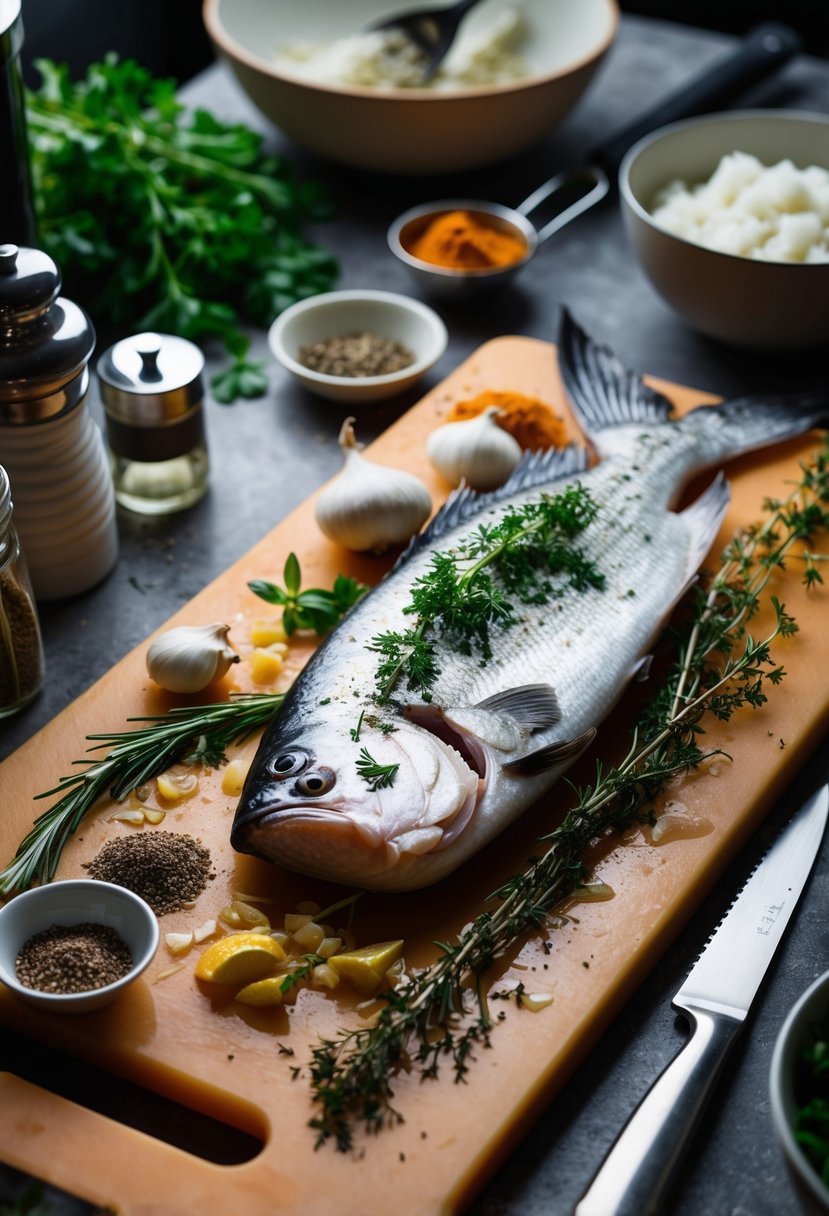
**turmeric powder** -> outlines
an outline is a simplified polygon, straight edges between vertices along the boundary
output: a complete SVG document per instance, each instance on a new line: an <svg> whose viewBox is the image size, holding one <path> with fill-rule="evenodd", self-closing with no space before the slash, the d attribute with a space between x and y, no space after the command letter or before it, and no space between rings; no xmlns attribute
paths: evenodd
<svg viewBox="0 0 829 1216"><path fill-rule="evenodd" d="M538 399L507 391L485 390L473 398L455 403L449 412L448 421L458 421L473 418L494 405L501 411L495 419L501 427L512 435L523 449L533 451L566 444L568 440L566 425L563 419L555 414L551 407Z"/></svg>
<svg viewBox="0 0 829 1216"><path fill-rule="evenodd" d="M483 270L511 265L521 260L527 253L527 245L519 236L499 229L467 211L456 210L436 216L410 246L408 251L415 257L443 268L465 270Z"/></svg>

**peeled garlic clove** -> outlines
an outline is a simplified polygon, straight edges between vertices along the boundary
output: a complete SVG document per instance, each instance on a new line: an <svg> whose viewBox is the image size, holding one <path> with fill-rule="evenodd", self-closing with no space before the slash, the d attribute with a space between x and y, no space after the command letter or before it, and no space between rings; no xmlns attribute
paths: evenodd
<svg viewBox="0 0 829 1216"><path fill-rule="evenodd" d="M453 485L457 486L462 481L474 489L482 491L495 489L506 481L520 460L522 451L514 437L497 425L496 417L499 411L494 405L473 419L447 423L435 429L427 440L427 453L434 467Z"/></svg>
<svg viewBox="0 0 829 1216"><path fill-rule="evenodd" d="M181 626L167 631L151 642L146 659L149 676L164 689L178 693L189 693L201 691L213 680L225 674L231 664L239 662L239 655L226 643L230 627L221 623L204 626Z"/></svg>
<svg viewBox="0 0 829 1216"><path fill-rule="evenodd" d="M327 537L351 550L380 552L392 545L408 541L421 527L430 514L432 504L428 490L418 478L408 472L371 462L361 455L355 437L352 417L343 423L339 439L345 462L342 472L322 491L315 505L316 522Z"/></svg>

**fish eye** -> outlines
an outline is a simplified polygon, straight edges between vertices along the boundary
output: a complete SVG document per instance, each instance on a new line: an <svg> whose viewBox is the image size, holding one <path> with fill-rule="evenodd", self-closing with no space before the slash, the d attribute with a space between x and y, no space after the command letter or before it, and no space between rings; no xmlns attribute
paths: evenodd
<svg viewBox="0 0 829 1216"><path fill-rule="evenodd" d="M336 774L328 768L321 768L305 774L296 782L296 789L302 796L317 797L328 792L334 785L336 781Z"/></svg>
<svg viewBox="0 0 829 1216"><path fill-rule="evenodd" d="M271 764L271 772L278 777L285 777L294 775L302 771L309 761L309 757L304 752L287 752L276 757Z"/></svg>

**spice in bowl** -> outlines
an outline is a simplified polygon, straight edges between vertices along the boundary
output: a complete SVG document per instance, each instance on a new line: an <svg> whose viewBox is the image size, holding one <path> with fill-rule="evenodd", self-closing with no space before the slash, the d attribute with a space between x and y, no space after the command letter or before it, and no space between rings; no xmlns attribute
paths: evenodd
<svg viewBox="0 0 829 1216"><path fill-rule="evenodd" d="M400 342L371 332L337 334L300 347L297 360L304 366L321 374L346 377L372 377L392 374L411 366L415 361L415 355Z"/></svg>
<svg viewBox="0 0 829 1216"><path fill-rule="evenodd" d="M133 957L127 945L113 928L105 925L88 922L71 926L53 925L27 939L17 956L15 969L18 981L26 987L37 991L62 994L86 992L105 987L124 977L133 968Z"/></svg>
<svg viewBox="0 0 829 1216"><path fill-rule="evenodd" d="M515 438L523 450L535 451L567 444L567 431L563 419L556 415L551 407L539 399L510 391L485 390L472 398L456 402L449 412L447 421L463 421L476 417L494 406L499 410L496 420L501 427Z"/></svg>
<svg viewBox="0 0 829 1216"><path fill-rule="evenodd" d="M512 231L506 231L465 210L456 210L437 215L406 248L408 253L421 260L445 269L466 270L488 270L514 265L526 256L528 249L526 242Z"/></svg>

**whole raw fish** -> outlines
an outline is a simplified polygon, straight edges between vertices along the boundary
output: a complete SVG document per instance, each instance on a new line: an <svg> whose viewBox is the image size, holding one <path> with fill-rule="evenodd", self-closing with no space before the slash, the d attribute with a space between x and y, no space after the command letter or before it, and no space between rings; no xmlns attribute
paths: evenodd
<svg viewBox="0 0 829 1216"><path fill-rule="evenodd" d="M350 611L299 676L261 743L242 793L232 831L233 847L311 875L372 889L407 890L433 883L454 870L542 796L582 751L647 655L648 647L703 561L718 531L729 500L722 475L688 508L676 514L670 506L689 477L727 458L805 432L827 417L829 396L743 398L715 407L703 406L672 422L670 402L589 339L565 312L559 338L559 362L571 401L601 460L589 469L584 452L575 448L526 458L507 485L492 494L457 493L382 582ZM413 617L404 613L414 582L429 570L434 552L456 549L482 522L495 523L510 509L555 493L576 481L587 488L598 510L578 542L603 575L604 586L575 590L562 575L552 577L553 591L541 604L521 604L517 622L490 626L491 657L458 653L434 630L439 673L428 701L399 682L387 704L376 705L378 655L369 648L378 634L411 626ZM359 767L361 751L394 773L390 783L370 779Z"/></svg>

